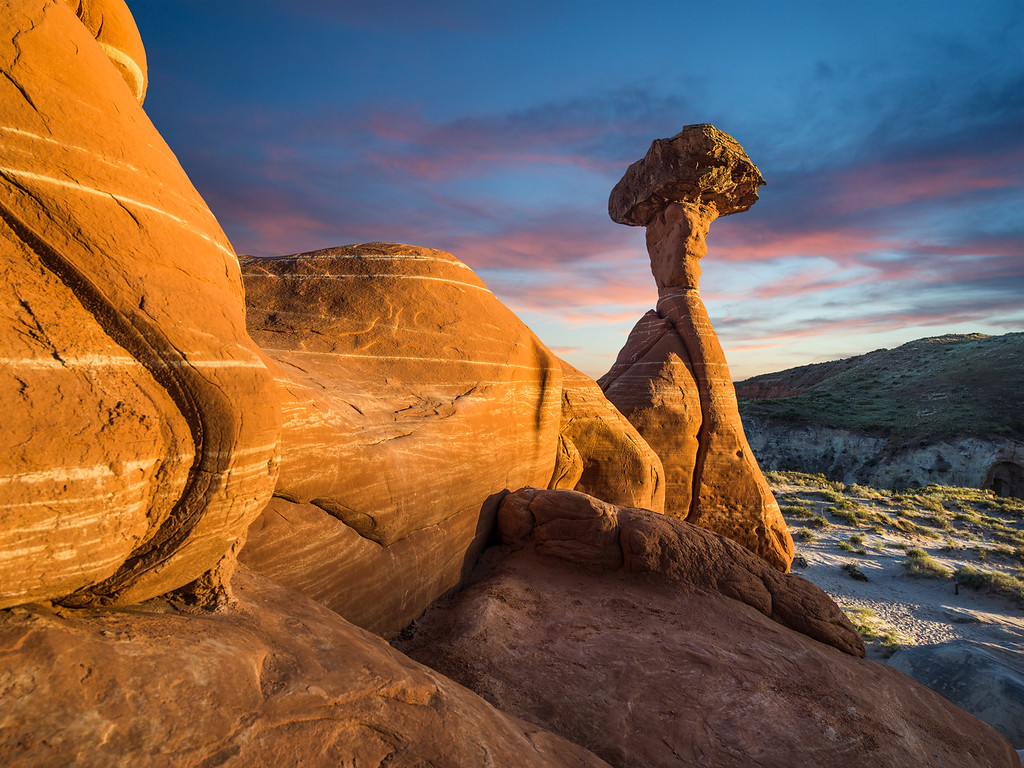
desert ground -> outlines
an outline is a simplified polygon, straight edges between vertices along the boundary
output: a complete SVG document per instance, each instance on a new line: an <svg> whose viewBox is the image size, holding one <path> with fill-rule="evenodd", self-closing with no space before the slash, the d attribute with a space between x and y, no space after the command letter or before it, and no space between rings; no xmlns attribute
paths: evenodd
<svg viewBox="0 0 1024 768"><path fill-rule="evenodd" d="M862 634L868 647L868 658L909 671L907 661L924 650L980 649L1001 663L1002 683L1018 685L1024 670L1024 500L996 497L989 491L936 485L902 491L888 491L830 481L821 476L789 472L772 472L767 475L795 540L797 556L792 570L831 594ZM1005 715L988 715L989 720L1009 717L1021 701L988 702L988 708L1002 709ZM1011 724L1002 729L1018 749L1024 747L1020 726ZM951 699L953 687L966 681L946 681L945 695ZM970 701L955 702L971 710ZM973 691L974 699L990 692ZM935 680L919 680L935 687ZM986 711L974 712L986 720Z"/></svg>

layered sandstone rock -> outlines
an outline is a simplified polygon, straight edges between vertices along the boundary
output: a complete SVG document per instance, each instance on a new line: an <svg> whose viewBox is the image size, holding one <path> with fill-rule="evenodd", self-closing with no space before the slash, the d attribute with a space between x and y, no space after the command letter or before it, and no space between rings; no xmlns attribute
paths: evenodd
<svg viewBox="0 0 1024 768"><path fill-rule="evenodd" d="M788 571L794 550L785 522L745 438L725 357L698 292L699 259L707 254L706 235L716 217L747 210L757 199L757 187L764 183L759 172L733 138L709 125L694 125L670 139L656 140L645 158L632 165L610 195L609 214L618 223L647 226L647 246L659 294L657 309L641 318L610 371L598 381L609 400L625 414L662 459L666 474L666 512L727 536L760 555L781 571Z"/></svg>
<svg viewBox="0 0 1024 768"><path fill-rule="evenodd" d="M133 18L123 0L64 0L91 33L111 62L119 72L139 104L143 104L148 85L148 68L144 46Z"/></svg>
<svg viewBox="0 0 1024 768"><path fill-rule="evenodd" d="M724 768L814 766L837 768L998 766L1016 768L1016 753L996 731L895 670L860 658L864 649L853 628L825 594L797 576L780 574L731 541L676 519L613 507L566 491L524 491L507 497L499 515L504 546L487 550L470 586L451 600L431 608L397 647L474 690L503 710L582 744L615 766L714 766Z"/></svg>
<svg viewBox="0 0 1024 768"><path fill-rule="evenodd" d="M664 510L665 480L660 458L605 396L596 382L564 361L560 361L562 370L562 404L559 437L559 457L568 456L571 465L579 468L579 477L570 483L557 467L549 487L554 488L574 489L614 504L648 509L660 512Z"/></svg>
<svg viewBox="0 0 1024 768"><path fill-rule="evenodd" d="M471 270L448 253L413 246L374 243L282 258L243 261L251 335L274 361L284 398L281 472L274 502L253 526L241 558L274 579L316 598L358 625L386 634L399 630L468 572L491 532L498 501L506 491L527 485L582 484L614 500L645 506L660 505L660 463L631 426L604 399L595 383L562 363L486 287Z"/></svg>
<svg viewBox="0 0 1024 768"><path fill-rule="evenodd" d="M219 612L190 611L178 604L156 599L129 610L56 610L33 606L0 613L0 763L10 766L236 766L308 766L409 765L456 768L493 765L578 768L607 765L584 749L497 710L475 694L399 654L377 638L352 626L325 608L242 567L235 579L237 603Z"/></svg>
<svg viewBox="0 0 1024 768"><path fill-rule="evenodd" d="M669 320L650 309L632 330L611 371L599 380L605 395L631 422L649 445L663 460L666 490L666 512L684 519L692 506L692 493L699 448L699 435L702 422L701 399L687 348Z"/></svg>
<svg viewBox="0 0 1024 768"><path fill-rule="evenodd" d="M685 590L713 592L751 607L779 623L861 659L865 654L864 643L846 616L822 590L797 575L781 574L733 541L683 521L644 510L619 507L575 491L523 489L505 497L499 512L499 529L502 542L515 550L532 546L539 554L573 562L591 572L622 572L632 576L645 576L653 583L674 584Z"/></svg>
<svg viewBox="0 0 1024 768"><path fill-rule="evenodd" d="M216 566L267 501L276 479L277 406L270 379L245 331L242 289L236 258L220 227L137 102L145 82L144 56L126 7L121 2L84 3L81 14L100 34L100 44L66 4L37 0L7 0L0 5L0 102L5 106L0 135L0 267L4 295L0 317L0 400L9 406L0 435L0 607L36 600L60 599L75 604L137 601L183 586ZM132 86L108 55L126 50L143 78Z"/></svg>

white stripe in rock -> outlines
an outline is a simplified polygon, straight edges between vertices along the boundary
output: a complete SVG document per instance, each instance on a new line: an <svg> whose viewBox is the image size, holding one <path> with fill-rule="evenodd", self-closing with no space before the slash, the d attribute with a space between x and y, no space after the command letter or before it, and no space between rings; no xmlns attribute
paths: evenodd
<svg viewBox="0 0 1024 768"><path fill-rule="evenodd" d="M113 200L122 205L147 210L172 220L186 230L207 241L232 259L236 259L235 254L227 247L205 233L197 229L187 221L167 211L137 200L107 191L85 186L75 182L34 173L4 166L0 166L0 173L34 181L37 181Z"/></svg>

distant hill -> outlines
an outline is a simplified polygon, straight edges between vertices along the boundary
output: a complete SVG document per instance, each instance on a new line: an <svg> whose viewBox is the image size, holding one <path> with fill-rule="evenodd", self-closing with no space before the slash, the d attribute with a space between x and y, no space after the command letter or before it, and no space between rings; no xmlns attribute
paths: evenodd
<svg viewBox="0 0 1024 768"><path fill-rule="evenodd" d="M901 446L959 437L1002 437L1024 441L1024 332L997 336L979 334L942 336L915 340L894 349L881 349L855 357L757 376L735 384L741 413L778 425L828 427L879 437Z"/></svg>
<svg viewBox="0 0 1024 768"><path fill-rule="evenodd" d="M1024 495L1024 332L999 336L949 335L916 340L893 349L881 349L855 357L756 376L736 384L739 409L750 444L762 468L826 473L831 479L897 488L935 483L987 487L1006 495Z"/></svg>

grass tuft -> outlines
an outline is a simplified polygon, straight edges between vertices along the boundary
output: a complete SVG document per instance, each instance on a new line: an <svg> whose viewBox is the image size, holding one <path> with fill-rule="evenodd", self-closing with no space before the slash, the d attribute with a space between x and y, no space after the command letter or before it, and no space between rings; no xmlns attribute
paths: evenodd
<svg viewBox="0 0 1024 768"><path fill-rule="evenodd" d="M977 569L970 566L964 566L957 569L955 576L959 583L973 589L993 592L1009 598L1018 605L1024 606L1024 578L1000 572Z"/></svg>
<svg viewBox="0 0 1024 768"><path fill-rule="evenodd" d="M950 569L944 566L921 549L916 548L907 550L905 559L902 564L908 575L917 578L923 577L936 578L948 578L954 574Z"/></svg>
<svg viewBox="0 0 1024 768"><path fill-rule="evenodd" d="M805 506L799 505L786 505L780 506L780 510L784 516L794 517L800 519L806 519L815 517L816 513L811 509Z"/></svg>
<svg viewBox="0 0 1024 768"><path fill-rule="evenodd" d="M864 607L856 607L843 610L858 632L867 643L878 641L884 658L889 658L902 647L902 639L894 629L881 623L873 609Z"/></svg>

